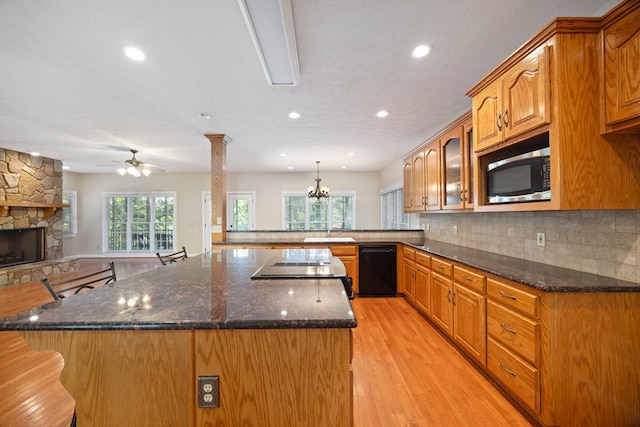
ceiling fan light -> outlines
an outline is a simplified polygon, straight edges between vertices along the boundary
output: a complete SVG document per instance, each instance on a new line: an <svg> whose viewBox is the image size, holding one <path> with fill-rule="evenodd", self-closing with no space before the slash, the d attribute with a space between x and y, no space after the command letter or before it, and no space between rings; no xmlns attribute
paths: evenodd
<svg viewBox="0 0 640 427"><path fill-rule="evenodd" d="M146 176L149 176L151 172L150 170L146 169L142 169L142 173Z"/></svg>
<svg viewBox="0 0 640 427"><path fill-rule="evenodd" d="M118 168L117 171L121 176L124 176L126 172L127 172L125 168L121 167L122 168Z"/></svg>

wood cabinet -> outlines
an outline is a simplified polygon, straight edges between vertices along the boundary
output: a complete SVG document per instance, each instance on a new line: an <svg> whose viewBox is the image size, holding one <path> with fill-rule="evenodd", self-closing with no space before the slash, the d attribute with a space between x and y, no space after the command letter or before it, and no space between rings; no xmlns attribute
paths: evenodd
<svg viewBox="0 0 640 427"><path fill-rule="evenodd" d="M417 250L413 262L419 271L418 258L431 256L430 311L426 313L420 300L419 284L415 288L414 307L424 314L451 339L452 343L476 361L478 366L494 380L528 412L544 425L636 425L640 419L640 369L633 355L640 354L640 292L545 292L471 267Z"/></svg>
<svg viewBox="0 0 640 427"><path fill-rule="evenodd" d="M438 140L415 152L410 158L405 159L403 163L404 196L404 208L405 212L415 212L440 209L440 149Z"/></svg>
<svg viewBox="0 0 640 427"><path fill-rule="evenodd" d="M440 138L441 145L442 177L441 193L442 197L441 203L443 210L454 209L468 209L473 208L474 203L473 180L473 140L471 112L462 117L463 122L453 125L451 129Z"/></svg>
<svg viewBox="0 0 640 427"><path fill-rule="evenodd" d="M423 252L417 250L415 257L415 304L424 314L429 315L430 313L430 289L431 273L430 269L431 263L431 257Z"/></svg>
<svg viewBox="0 0 640 427"><path fill-rule="evenodd" d="M547 46L542 46L514 65L500 78L494 81L473 97L472 105L473 117L473 126L476 136L474 150L478 152L549 122L549 100L550 96L549 87L549 55Z"/></svg>
<svg viewBox="0 0 640 427"><path fill-rule="evenodd" d="M403 255L402 260L402 291L405 297L411 301L415 301L415 283L416 279L415 262L415 250L408 247L404 246L402 251Z"/></svg>
<svg viewBox="0 0 640 427"><path fill-rule="evenodd" d="M329 246L331 253L339 258L344 265L347 272L348 276L352 278L352 289L357 295L359 287L359 269L358 246L354 244L355 245L333 245Z"/></svg>
<svg viewBox="0 0 640 427"><path fill-rule="evenodd" d="M459 346L482 365L486 365L486 314L485 277L478 271L469 267L454 265L454 278L452 304L453 308L453 337Z"/></svg>
<svg viewBox="0 0 640 427"><path fill-rule="evenodd" d="M587 210L592 209L640 209L640 176L637 172L640 168L640 135L602 135L601 105L603 104L601 90L602 60L601 20L592 18L556 18L466 93L472 98L474 149L477 155L474 171L475 211ZM541 144L549 146L551 200L516 203L489 204L487 200L486 170L489 163L537 148ZM625 79L638 92L637 75L626 74ZM638 95L629 94L630 99Z"/></svg>
<svg viewBox="0 0 640 427"><path fill-rule="evenodd" d="M602 36L604 49L603 63L604 107L604 132L622 131L627 132L640 132L640 1L626 1L613 11L603 26Z"/></svg>

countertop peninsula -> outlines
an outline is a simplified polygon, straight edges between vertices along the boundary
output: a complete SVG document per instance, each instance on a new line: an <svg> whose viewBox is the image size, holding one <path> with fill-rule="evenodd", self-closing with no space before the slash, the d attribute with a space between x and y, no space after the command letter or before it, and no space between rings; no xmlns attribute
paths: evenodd
<svg viewBox="0 0 640 427"><path fill-rule="evenodd" d="M351 328L357 326L355 316L340 279L268 280L251 280L251 275L268 260L280 254L282 250L251 249L241 250L230 249L213 253L205 253L122 280L0 320L0 330L167 330L301 328ZM284 249L284 251L307 251L304 249Z"/></svg>

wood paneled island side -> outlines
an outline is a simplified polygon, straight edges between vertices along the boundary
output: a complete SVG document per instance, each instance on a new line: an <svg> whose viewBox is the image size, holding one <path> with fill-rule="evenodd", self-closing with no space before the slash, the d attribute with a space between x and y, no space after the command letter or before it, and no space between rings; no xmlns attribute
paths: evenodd
<svg viewBox="0 0 640 427"><path fill-rule="evenodd" d="M352 424L351 330L357 323L342 283L337 279L276 280L251 281L250 276L279 250L224 250L219 253L201 255L1 320L0 330L18 330L35 350L54 349L63 355L66 364L60 379L77 401L78 425L131 426L160 425L174 426L225 425L263 425L348 426ZM197 376L219 376L219 408L198 407Z"/></svg>

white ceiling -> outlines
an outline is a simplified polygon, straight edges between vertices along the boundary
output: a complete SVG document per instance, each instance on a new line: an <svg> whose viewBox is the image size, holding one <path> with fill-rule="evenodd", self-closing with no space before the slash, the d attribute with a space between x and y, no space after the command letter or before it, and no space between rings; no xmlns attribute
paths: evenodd
<svg viewBox="0 0 640 427"><path fill-rule="evenodd" d="M226 133L232 140L226 151L229 172L252 171L314 171L316 159L321 161L321 170L378 171L411 150L468 109L471 103L464 93L555 16L600 16L619 1L612 0L292 0L301 76L299 87L268 86L236 0L50 0L44 1L0 0L0 147L26 152L39 151L43 156L60 159L75 172L110 172L115 164L130 158L129 148L139 149L138 160L162 165L168 172L209 172L211 163L207 133ZM148 57L144 63L133 63L122 54L122 48L130 43L141 47ZM409 57L413 46L426 42L434 46L431 54L419 61ZM293 121L286 116L291 111L301 112L302 118ZM391 113L382 120L374 114L382 108ZM211 114L209 121L198 116L202 111Z"/></svg>

